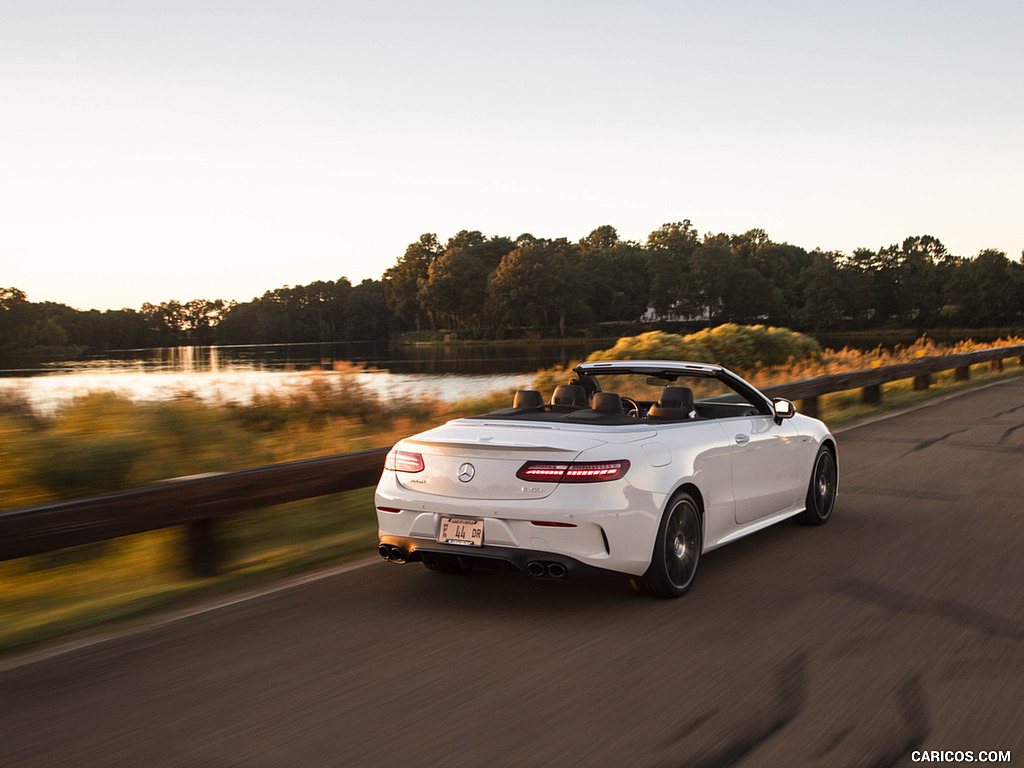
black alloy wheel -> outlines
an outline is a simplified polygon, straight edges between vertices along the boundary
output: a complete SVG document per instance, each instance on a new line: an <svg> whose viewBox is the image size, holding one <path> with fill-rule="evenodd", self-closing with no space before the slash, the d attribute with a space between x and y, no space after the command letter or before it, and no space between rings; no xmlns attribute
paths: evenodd
<svg viewBox="0 0 1024 768"><path fill-rule="evenodd" d="M692 496L686 492L678 492L671 500L663 517L650 566L643 576L633 579L633 586L641 593L655 597L668 598L680 597L691 588L699 565L702 547L702 521L700 509Z"/></svg>
<svg viewBox="0 0 1024 768"><path fill-rule="evenodd" d="M806 499L806 508L800 517L801 522L812 525L821 525L828 521L834 508L837 494L837 470L834 456L828 448L823 446L819 451L816 458Z"/></svg>

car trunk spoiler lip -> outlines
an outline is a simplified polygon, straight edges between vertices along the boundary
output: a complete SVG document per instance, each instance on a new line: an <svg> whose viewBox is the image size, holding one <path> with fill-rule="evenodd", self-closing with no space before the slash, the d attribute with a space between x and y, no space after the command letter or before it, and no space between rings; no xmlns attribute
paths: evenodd
<svg viewBox="0 0 1024 768"><path fill-rule="evenodd" d="M440 437L436 438L422 438L413 437L404 439L402 443L407 444L444 447L449 448L459 447L477 450L485 450L490 449L504 451L546 451L566 453L578 453L583 449L579 446L573 447L552 445L541 443L513 442L513 441L482 438L471 439L449 438Z"/></svg>

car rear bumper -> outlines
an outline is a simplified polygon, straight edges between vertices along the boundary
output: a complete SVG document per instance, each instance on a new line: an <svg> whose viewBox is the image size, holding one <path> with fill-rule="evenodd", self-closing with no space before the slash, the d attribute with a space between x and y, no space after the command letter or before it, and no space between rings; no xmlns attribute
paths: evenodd
<svg viewBox="0 0 1024 768"><path fill-rule="evenodd" d="M443 565L456 565L468 568L502 568L523 573L534 578L555 580L582 573L603 570L563 554L534 550L488 545L473 547L445 544L411 537L382 535L380 539L380 554L386 560L397 563L414 562Z"/></svg>
<svg viewBox="0 0 1024 768"><path fill-rule="evenodd" d="M519 571L535 559L562 563L572 571L575 562L603 570L637 576L647 570L664 500L661 495L635 488L625 481L574 485L562 484L544 498L521 500L478 500L427 494L399 487L391 472L384 472L375 495L379 539L387 545L402 546L408 556L416 552L509 562ZM437 542L442 516L480 520L483 527L482 546L464 546Z"/></svg>

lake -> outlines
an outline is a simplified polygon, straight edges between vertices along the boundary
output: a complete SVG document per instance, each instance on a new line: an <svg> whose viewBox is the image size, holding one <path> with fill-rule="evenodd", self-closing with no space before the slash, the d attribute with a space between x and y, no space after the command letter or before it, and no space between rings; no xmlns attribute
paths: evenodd
<svg viewBox="0 0 1024 768"><path fill-rule="evenodd" d="M45 412L70 399L90 391L110 390L138 400L166 399L186 391L208 399L238 401L300 385L316 370L328 376L353 364L364 370L355 374L360 381L385 397L416 397L425 393L448 402L488 391L527 387L538 369L585 359L591 352L614 345L610 340L543 340L435 345L395 345L384 342L357 342L160 348L106 351L65 360L47 360L29 354L0 356L0 398L24 398L34 409ZM865 349L911 344L920 334L909 330L895 333L847 334L820 338L823 347L848 346ZM963 333L935 331L928 334L940 341L959 341ZM995 339L998 333L981 331L974 334L976 341Z"/></svg>
<svg viewBox="0 0 1024 768"><path fill-rule="evenodd" d="M542 340L527 342L491 344L391 345L385 342L323 343L162 348L106 351L71 359L46 360L30 355L8 355L0 357L0 397L24 398L36 411L47 412L63 402L91 391L113 391L138 400L167 399L185 391L207 399L238 401L302 384L310 376L351 372L348 362L363 370L354 374L357 379L385 397L413 397L426 393L449 402L487 391L527 387L535 370L586 358L590 352L611 346L613 342L582 340Z"/></svg>

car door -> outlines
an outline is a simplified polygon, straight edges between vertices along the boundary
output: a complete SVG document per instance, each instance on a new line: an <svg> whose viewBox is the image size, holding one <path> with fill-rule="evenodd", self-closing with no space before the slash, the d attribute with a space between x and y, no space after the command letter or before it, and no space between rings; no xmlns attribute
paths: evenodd
<svg viewBox="0 0 1024 768"><path fill-rule="evenodd" d="M791 420L783 420L780 425L769 415L725 419L719 423L731 445L732 467L736 523L742 525L782 511L792 509L802 502L804 494L800 469L800 435Z"/></svg>

